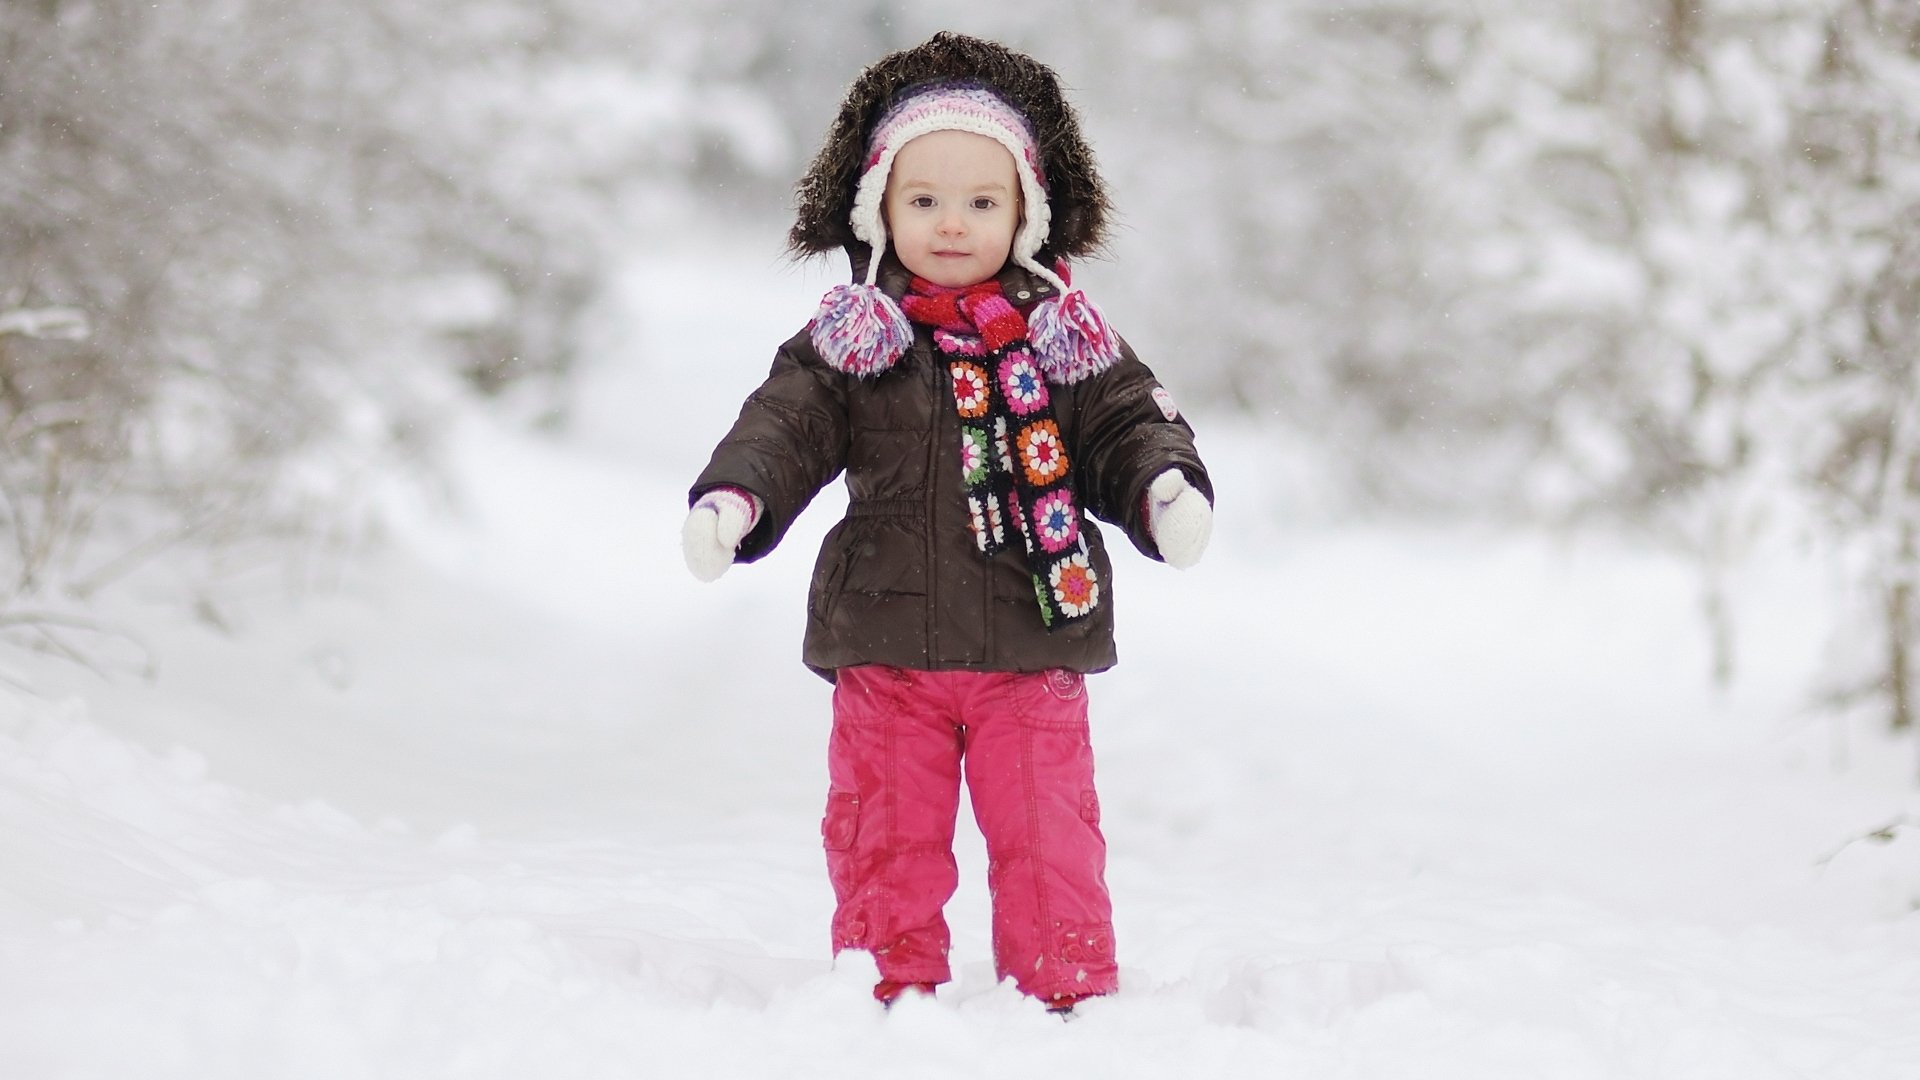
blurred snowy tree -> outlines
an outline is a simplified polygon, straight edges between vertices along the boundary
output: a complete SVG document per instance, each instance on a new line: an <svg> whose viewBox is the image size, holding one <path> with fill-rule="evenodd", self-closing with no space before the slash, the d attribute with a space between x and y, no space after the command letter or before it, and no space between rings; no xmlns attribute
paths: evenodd
<svg viewBox="0 0 1920 1080"><path fill-rule="evenodd" d="M264 0L162 6L121 0L35 0L0 5L0 530L10 540L0 572L0 626L85 596L156 552L190 539L213 549L267 536L304 535L341 514L370 467L429 449L436 402L463 392L501 394L565 373L575 318L629 219L666 214L703 168L729 161L733 176L784 167L778 113L723 62L734 51L673 5L574 0L531 8L514 0L353 0L328 6Z"/></svg>
<svg viewBox="0 0 1920 1080"><path fill-rule="evenodd" d="M1407 507L1464 509L1644 529L1699 559L1724 675L1731 667L1729 571L1763 529L1795 529L1841 549L1874 601L1839 653L1864 661L1845 676L1841 699L1880 701L1900 727L1914 722L1916 546L1920 469L1914 366L1920 295L1920 6L1893 0L1647 0L1607 6L1524 0L1314 0L1283 6L1224 0L1196 5L1134 0L1106 36L1065 37L1068 65L1137 125L1101 151L1133 191L1124 202L1148 259L1127 269L1155 333L1175 345L1183 379L1317 438L1358 499Z"/></svg>
<svg viewBox="0 0 1920 1080"><path fill-rule="evenodd" d="M1731 664L1726 576L1756 536L1771 528L1797 529L1839 549L1876 600L1875 632L1844 626L1841 655L1859 659L1835 690L1840 701L1880 701L1898 728L1912 724L1916 499L1920 494L1914 367L1920 285L1914 228L1920 216L1920 8L1881 0L1647 0L1600 9L1577 5L1481 6L1464 30L1469 60L1457 81L1469 154L1493 199L1468 218L1474 236L1458 269L1502 301L1488 340L1519 359L1525 421L1540 438L1518 488L1527 506L1641 526L1694 553L1707 574L1709 611L1720 628L1722 674Z"/></svg>
<svg viewBox="0 0 1920 1080"><path fill-rule="evenodd" d="M1859 578L1872 594L1882 641L1880 661L1837 689L1841 700L1877 700L1886 706L1895 728L1912 728L1920 707L1916 649L1920 642L1915 590L1920 573L1920 6L1900 0L1860 0L1834 6L1821 35L1819 60L1810 73L1804 104L1792 118L1795 195L1790 224L1817 242L1823 260L1795 268L1801 276L1814 272L1825 293L1800 337L1792 366L1771 380L1772 408L1754 424L1762 436L1791 430L1795 488L1812 496L1826 530L1851 551Z"/></svg>

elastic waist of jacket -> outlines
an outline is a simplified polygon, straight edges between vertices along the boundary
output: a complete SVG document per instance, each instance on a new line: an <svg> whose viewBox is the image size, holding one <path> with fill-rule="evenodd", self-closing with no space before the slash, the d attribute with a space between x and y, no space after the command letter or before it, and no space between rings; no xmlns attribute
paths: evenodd
<svg viewBox="0 0 1920 1080"><path fill-rule="evenodd" d="M847 513L849 517L897 517L920 516L925 513L925 504L921 498L904 498L902 499L876 499L854 500L849 503Z"/></svg>

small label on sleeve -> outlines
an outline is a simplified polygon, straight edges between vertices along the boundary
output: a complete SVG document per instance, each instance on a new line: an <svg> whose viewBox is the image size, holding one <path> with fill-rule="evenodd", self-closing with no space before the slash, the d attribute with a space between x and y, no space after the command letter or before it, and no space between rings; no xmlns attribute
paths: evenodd
<svg viewBox="0 0 1920 1080"><path fill-rule="evenodd" d="M1163 387L1156 386L1151 393L1152 398L1168 421L1177 420L1179 416L1178 408L1171 393Z"/></svg>

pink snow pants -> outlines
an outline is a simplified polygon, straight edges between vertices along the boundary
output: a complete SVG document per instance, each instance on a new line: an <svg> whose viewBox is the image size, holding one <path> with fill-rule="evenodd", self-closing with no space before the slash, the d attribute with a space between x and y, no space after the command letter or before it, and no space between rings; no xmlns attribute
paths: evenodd
<svg viewBox="0 0 1920 1080"><path fill-rule="evenodd" d="M1104 880L1105 851L1094 784L1084 677L1064 669L1035 673L906 670L879 665L838 670L829 756L830 793L822 828L828 866L837 901L832 927L834 948L872 952L883 980L940 984L949 980L949 930L941 910L958 885L952 848L963 768L976 819L986 839L996 972L1029 995L1045 1000L1111 993L1118 985L1109 895Z"/></svg>

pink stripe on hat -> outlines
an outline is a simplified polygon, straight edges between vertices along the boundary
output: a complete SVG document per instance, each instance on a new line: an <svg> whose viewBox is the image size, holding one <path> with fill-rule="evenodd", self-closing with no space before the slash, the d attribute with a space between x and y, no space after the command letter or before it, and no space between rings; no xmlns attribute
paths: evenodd
<svg viewBox="0 0 1920 1080"><path fill-rule="evenodd" d="M896 150L910 140L898 136L911 128L917 134L944 129L950 120L966 120L966 130L976 127L989 129L992 136L1009 144L1017 160L1023 160L1044 183L1044 177L1032 129L1024 116L992 91L974 84L937 84L903 98L885 113L868 136L869 161L877 161L887 149ZM940 126L927 127L930 122Z"/></svg>

